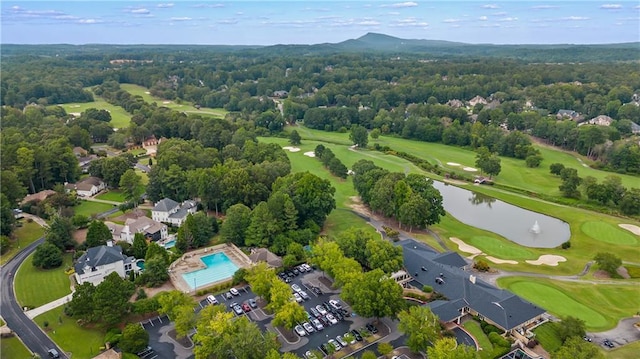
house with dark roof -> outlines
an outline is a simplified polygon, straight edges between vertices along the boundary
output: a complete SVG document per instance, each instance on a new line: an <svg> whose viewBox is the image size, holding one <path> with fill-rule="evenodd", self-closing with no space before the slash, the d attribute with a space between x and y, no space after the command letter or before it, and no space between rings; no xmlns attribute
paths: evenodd
<svg viewBox="0 0 640 359"><path fill-rule="evenodd" d="M462 318L467 315L476 316L508 332L522 331L529 326L542 320L545 310L508 291L496 288L492 285L477 278L469 270L469 264L458 254L454 252L438 253L422 243L412 240L405 240L399 243L403 248L404 264L406 271L414 277L410 285L420 288L426 285L430 286L437 292L445 296L448 300L440 300L429 303L430 308L444 322L453 322L460 324Z"/></svg>
<svg viewBox="0 0 640 359"><path fill-rule="evenodd" d="M76 183L69 183L65 184L65 188L67 192L71 191L75 191L78 196L85 197L89 197L93 196L97 194L101 191L107 188L106 183L101 179L97 177L88 177Z"/></svg>
<svg viewBox="0 0 640 359"><path fill-rule="evenodd" d="M196 212L197 210L197 204L194 200L189 200L179 203L169 198L164 198L155 204L154 208L152 210L152 218L154 221L166 223L179 226L185 221L187 216Z"/></svg>
<svg viewBox="0 0 640 359"><path fill-rule="evenodd" d="M258 249L253 249L249 257L252 262L256 264L260 262L266 262L268 266L275 268L281 267L283 263L282 258L271 252L265 248L256 248Z"/></svg>
<svg viewBox="0 0 640 359"><path fill-rule="evenodd" d="M563 119L570 119L576 121L580 119L581 119L581 117L579 113L573 110L559 109L556 115L556 118L560 120Z"/></svg>
<svg viewBox="0 0 640 359"><path fill-rule="evenodd" d="M123 278L132 270L137 271L139 270L135 263L135 257L128 257L124 255L120 246L101 245L101 246L89 248L76 262L74 266L76 283L81 284L88 282L97 285L103 281L105 277L114 272L118 273L119 276Z"/></svg>

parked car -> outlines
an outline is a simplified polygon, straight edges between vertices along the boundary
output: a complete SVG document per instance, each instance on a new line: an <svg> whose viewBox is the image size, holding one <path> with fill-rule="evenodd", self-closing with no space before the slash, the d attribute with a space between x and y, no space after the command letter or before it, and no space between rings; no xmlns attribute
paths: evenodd
<svg viewBox="0 0 640 359"><path fill-rule="evenodd" d="M363 340L362 336L359 332L358 330L354 329L350 331L354 336L356 340L357 341L361 341Z"/></svg>
<svg viewBox="0 0 640 359"><path fill-rule="evenodd" d="M343 347L347 347L348 345L348 343L344 340L342 336L338 335L336 338L336 341Z"/></svg>
<svg viewBox="0 0 640 359"><path fill-rule="evenodd" d="M231 302L233 303L229 304L229 307L232 308L238 305L238 303L236 302Z"/></svg>
<svg viewBox="0 0 640 359"><path fill-rule="evenodd" d="M251 308L248 303L243 303L242 306L243 311L246 312L250 312L251 310Z"/></svg>
<svg viewBox="0 0 640 359"><path fill-rule="evenodd" d="M319 320L322 324L325 327L329 327L330 325L329 321L323 316L322 315L318 317L317 316L317 320Z"/></svg>
<svg viewBox="0 0 640 359"><path fill-rule="evenodd" d="M320 359L317 355L310 351L306 351L304 355L306 359Z"/></svg>
<svg viewBox="0 0 640 359"><path fill-rule="evenodd" d="M228 291L234 296L239 296L240 294L240 293L236 288L232 288Z"/></svg>
<svg viewBox="0 0 640 359"><path fill-rule="evenodd" d="M55 349L50 349L49 348L48 353L49 358L60 358L60 356L57 350Z"/></svg>
<svg viewBox="0 0 640 359"><path fill-rule="evenodd" d="M613 349L614 345L609 339L605 339L603 343L606 346Z"/></svg>
<svg viewBox="0 0 640 359"><path fill-rule="evenodd" d="M334 315L337 320L339 321L343 321L344 319L343 315L339 312L336 312Z"/></svg>
<svg viewBox="0 0 640 359"><path fill-rule="evenodd" d="M369 323L366 325L367 330L373 334L375 334L379 331L378 330L373 324Z"/></svg>
<svg viewBox="0 0 640 359"><path fill-rule="evenodd" d="M297 269L295 267L292 271L295 276L298 276L300 273L301 272Z"/></svg>
<svg viewBox="0 0 640 359"><path fill-rule="evenodd" d="M319 287L315 287L315 286L310 289L317 295L322 295L323 293Z"/></svg>
<svg viewBox="0 0 640 359"><path fill-rule="evenodd" d="M301 288L296 284L292 284L291 287L296 293L301 291Z"/></svg>
<svg viewBox="0 0 640 359"><path fill-rule="evenodd" d="M302 323L303 327L309 334L314 332L315 331L312 325L307 322Z"/></svg>
<svg viewBox="0 0 640 359"><path fill-rule="evenodd" d="M223 295L225 295L225 298L229 300L233 298L232 294L229 292L227 292Z"/></svg>
<svg viewBox="0 0 640 359"><path fill-rule="evenodd" d="M592 338L588 336L584 336L583 338L585 341L592 342Z"/></svg>
<svg viewBox="0 0 640 359"><path fill-rule="evenodd" d="M335 300L329 300L329 305L335 309L338 310L342 309L342 306L339 301Z"/></svg>
<svg viewBox="0 0 640 359"><path fill-rule="evenodd" d="M320 331L324 329L324 327L322 323L321 323L319 319L312 319L312 322L316 330Z"/></svg>
<svg viewBox="0 0 640 359"><path fill-rule="evenodd" d="M298 293L302 298L304 300L309 300L310 298L308 294L304 291L300 290L302 291L299 291Z"/></svg>
<svg viewBox="0 0 640 359"><path fill-rule="evenodd" d="M333 339L329 339L328 342L328 344L332 345L335 349L337 351L341 349L342 348L340 344Z"/></svg>
<svg viewBox="0 0 640 359"><path fill-rule="evenodd" d="M301 296L297 293L294 293L293 295L295 299L295 301L299 303L303 302L303 300Z"/></svg>
<svg viewBox="0 0 640 359"><path fill-rule="evenodd" d="M326 315L327 320L333 325L338 324L338 320L330 313Z"/></svg>
<svg viewBox="0 0 640 359"><path fill-rule="evenodd" d="M253 308L257 308L257 304L256 300L252 298L251 300L250 298L248 302L252 309Z"/></svg>
<svg viewBox="0 0 640 359"><path fill-rule="evenodd" d="M311 307L310 310L311 314L315 317L319 317L320 315L320 314L315 307Z"/></svg>
<svg viewBox="0 0 640 359"><path fill-rule="evenodd" d="M218 304L218 302L214 295L208 295L207 298L207 302L212 305L217 304Z"/></svg>
<svg viewBox="0 0 640 359"><path fill-rule="evenodd" d="M327 344L324 343L319 346L320 351L326 355L330 354L329 353L329 351L327 347Z"/></svg>
<svg viewBox="0 0 640 359"><path fill-rule="evenodd" d="M321 305L317 305L316 308L316 309L321 315L325 315L327 314L327 310Z"/></svg>
<svg viewBox="0 0 640 359"><path fill-rule="evenodd" d="M304 328L300 325L296 325L294 329L297 334L302 337L303 336L305 336L307 334Z"/></svg>

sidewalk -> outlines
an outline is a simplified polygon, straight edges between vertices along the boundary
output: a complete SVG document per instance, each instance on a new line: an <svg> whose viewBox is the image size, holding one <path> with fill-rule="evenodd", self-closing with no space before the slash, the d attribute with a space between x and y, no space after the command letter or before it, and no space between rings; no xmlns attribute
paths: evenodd
<svg viewBox="0 0 640 359"><path fill-rule="evenodd" d="M37 216L27 213L23 213L23 217L32 220L41 226L45 228L49 227L48 226L48 225L45 221L45 220Z"/></svg>
<svg viewBox="0 0 640 359"><path fill-rule="evenodd" d="M61 306L71 301L73 294L72 292L71 294L48 303L41 306L25 312L25 314L28 318L32 319L44 313Z"/></svg>

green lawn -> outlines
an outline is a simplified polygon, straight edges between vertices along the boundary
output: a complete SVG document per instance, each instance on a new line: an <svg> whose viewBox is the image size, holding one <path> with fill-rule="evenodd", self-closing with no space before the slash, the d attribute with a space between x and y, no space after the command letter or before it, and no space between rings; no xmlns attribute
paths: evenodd
<svg viewBox="0 0 640 359"><path fill-rule="evenodd" d="M474 236L465 242L483 251L501 259L510 259L519 261L528 259L535 260L538 256L533 251L507 240L501 240L494 237L484 236Z"/></svg>
<svg viewBox="0 0 640 359"><path fill-rule="evenodd" d="M486 334L482 330L480 324L474 320L471 320L464 322L463 327L475 338L479 346L482 350L478 353L485 354L490 354L493 349L493 346Z"/></svg>
<svg viewBox="0 0 640 359"><path fill-rule="evenodd" d="M139 175L141 178L141 183L146 186L147 185L149 181L148 174L139 169L135 168L135 173Z"/></svg>
<svg viewBox="0 0 640 359"><path fill-rule="evenodd" d="M120 202L126 202L126 200L124 194L119 190L109 190L95 197L98 199L111 201Z"/></svg>
<svg viewBox="0 0 640 359"><path fill-rule="evenodd" d="M16 300L23 306L34 308L50 302L71 293L69 276L63 272L72 264L72 254L65 254L63 263L59 268L44 270L33 267L33 253L23 263L16 274L15 281Z"/></svg>
<svg viewBox="0 0 640 359"><path fill-rule="evenodd" d="M58 307L35 318L36 323L47 332L48 336L68 354L75 359L87 359L92 358L100 353L100 348L104 345L103 342L105 332L99 329L93 328L80 327L73 318L66 317L63 313L63 307ZM43 327L45 321L49 323L47 328Z"/></svg>
<svg viewBox="0 0 640 359"><path fill-rule="evenodd" d="M104 203L88 201L82 201L80 204L74 207L75 211L75 214L81 214L90 217L94 216L98 214L109 210L113 208L113 205Z"/></svg>
<svg viewBox="0 0 640 359"><path fill-rule="evenodd" d="M571 316L579 318L585 321L588 331L603 331L614 327L620 319L634 315L640 309L635 301L630 298L640 298L640 285L595 284L560 281L540 278L520 277L506 277L498 279L498 285L515 293L559 317Z"/></svg>
<svg viewBox="0 0 640 359"><path fill-rule="evenodd" d="M7 359L28 359L32 358L32 355L22 342L16 337L11 337L7 338L2 338L0 341L0 358Z"/></svg>
<svg viewBox="0 0 640 359"><path fill-rule="evenodd" d="M12 241L12 245L8 252L4 254L0 257L0 265L5 263L15 256L20 250L43 236L44 234L44 228L43 228L35 222L28 222L23 219L19 222L23 225L20 227L16 227L13 233L16 239L15 241Z"/></svg>
<svg viewBox="0 0 640 359"><path fill-rule="evenodd" d="M639 243L636 237L627 231L620 228L620 227L598 221L590 221L582 224L581 229L585 234L594 239L607 243L615 245L621 244L626 245L635 245Z"/></svg>
<svg viewBox="0 0 640 359"><path fill-rule="evenodd" d="M118 106L115 106L107 102L99 96L94 95L94 102L80 103L70 103L58 105L64 108L67 113L81 113L90 108L103 109L109 111L111 115L111 119L110 124L115 128L127 128L130 123L131 115L122 108Z"/></svg>
<svg viewBox="0 0 640 359"><path fill-rule="evenodd" d="M538 340L545 350L551 353L556 351L562 346L562 342L559 335L557 331L554 323L549 322L543 324L539 326L532 331L536 334L536 339Z"/></svg>
<svg viewBox="0 0 640 359"><path fill-rule="evenodd" d="M604 354L606 358L611 359L637 359L640 351L640 341L637 341L626 345L622 347L616 347L615 349L607 351L601 350Z"/></svg>
<svg viewBox="0 0 640 359"><path fill-rule="evenodd" d="M220 118L224 118L228 111L221 108L212 108L202 107L199 109L195 108L192 102L181 100L179 104L175 101L169 101L153 96L146 92L150 91L147 88L133 84L120 84L120 88L135 96L141 96L145 102L150 103L156 102L158 106L163 106L172 109L177 110L191 114L198 114L203 116L207 116Z"/></svg>

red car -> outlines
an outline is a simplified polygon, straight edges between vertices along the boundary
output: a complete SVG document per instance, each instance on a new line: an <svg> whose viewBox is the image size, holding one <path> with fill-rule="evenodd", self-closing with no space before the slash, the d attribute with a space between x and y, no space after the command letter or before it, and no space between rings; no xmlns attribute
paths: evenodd
<svg viewBox="0 0 640 359"><path fill-rule="evenodd" d="M247 303L243 303L242 306L242 310L243 308L244 312L249 312L251 311L251 307Z"/></svg>

